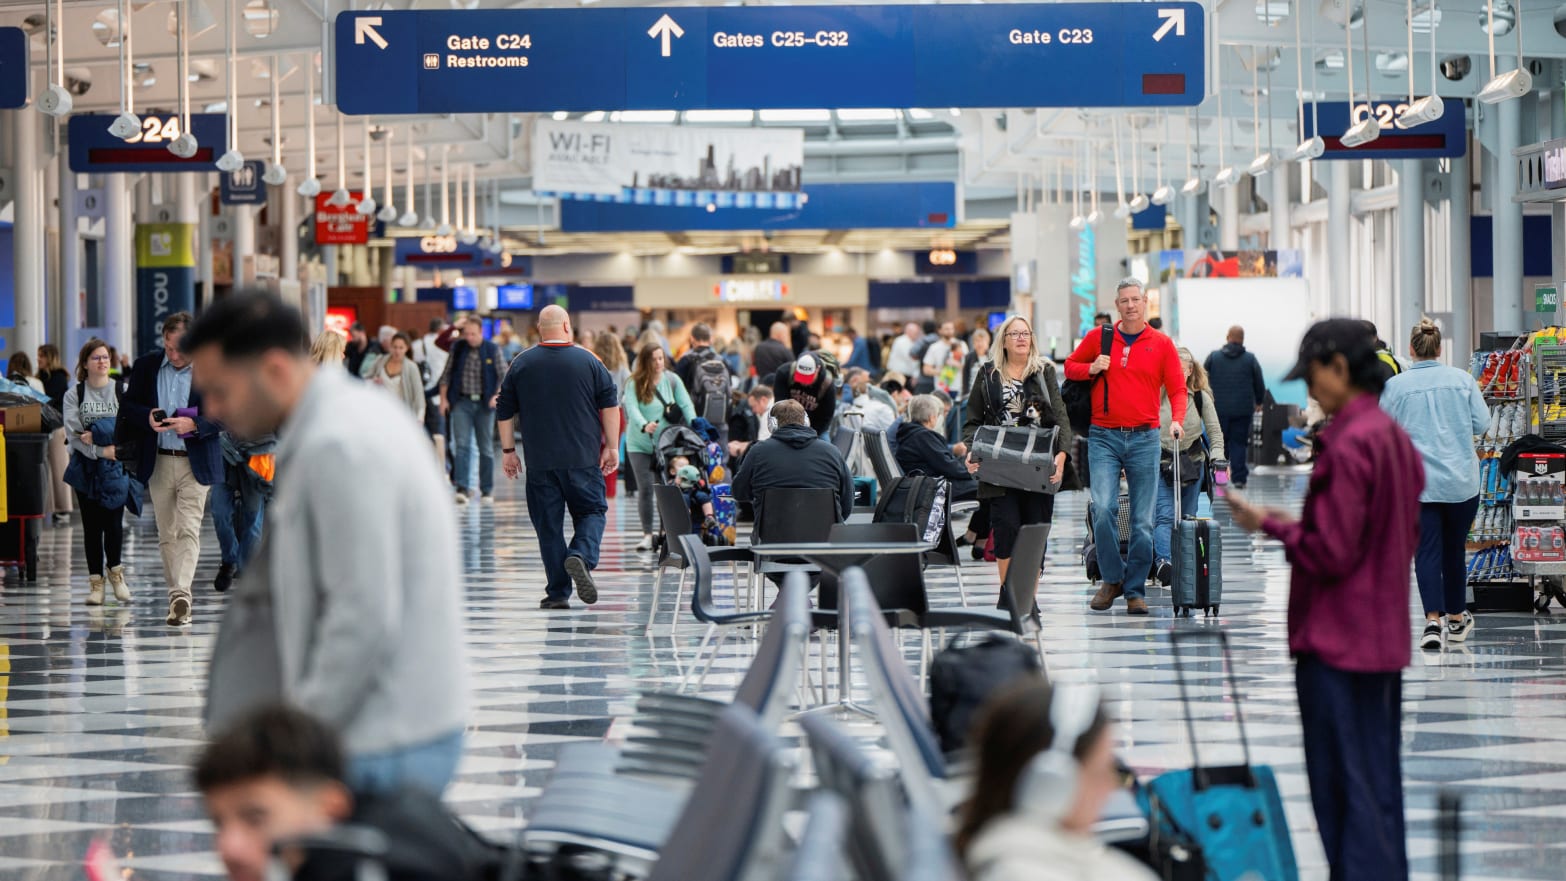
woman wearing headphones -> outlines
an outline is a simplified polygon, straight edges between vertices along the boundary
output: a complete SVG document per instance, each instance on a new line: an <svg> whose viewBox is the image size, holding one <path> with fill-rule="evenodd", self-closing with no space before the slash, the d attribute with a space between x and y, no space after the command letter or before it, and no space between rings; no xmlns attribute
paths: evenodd
<svg viewBox="0 0 1566 881"><path fill-rule="evenodd" d="M1110 726L1100 707L1098 686L1089 684L1064 684L1054 689L1041 679L1011 688L991 700L975 726L972 745L979 759L973 797L964 806L956 843L972 881L1157 881L1154 873L1128 855L1100 844L1090 830L1119 784Z"/></svg>

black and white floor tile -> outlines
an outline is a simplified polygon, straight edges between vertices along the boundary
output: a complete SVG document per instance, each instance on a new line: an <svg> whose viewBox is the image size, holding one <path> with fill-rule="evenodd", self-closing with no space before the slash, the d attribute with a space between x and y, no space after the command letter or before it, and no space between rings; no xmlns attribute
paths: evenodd
<svg viewBox="0 0 1566 881"><path fill-rule="evenodd" d="M187 768L200 743L205 669L223 599L206 588L198 590L194 627L167 628L156 542L149 516L131 529L128 552L137 599L128 607L87 608L78 529L45 529L40 583L20 584L12 571L0 587L0 879L77 879L90 842L103 838L137 879L188 879L222 874ZM561 745L618 734L639 689L677 684L701 635L694 622L666 635L674 600L666 589L654 638L643 636L651 596L649 558L635 553L635 499L613 499L596 607L541 613L542 575L519 491L507 484L495 505L460 508L474 695L466 757L448 800L480 829L501 836L520 829ZM1417 652L1405 680L1404 769L1414 878L1436 877L1436 792L1448 786L1463 795L1465 879L1560 879L1566 856L1566 704L1566 616L1484 615L1467 646L1440 653ZM1305 879L1326 878L1309 805L1284 621L1288 571L1278 547L1227 531L1224 559L1225 593L1221 620L1174 620L1161 590L1151 593L1152 618L1090 613L1077 557L1085 499L1062 497L1041 597L1052 672L1058 679L1093 678L1107 686L1126 761L1146 774L1190 764L1192 744L1183 720L1167 638L1171 629L1224 627L1233 641L1252 756L1278 772ZM1234 709L1211 649L1187 661L1201 755L1220 761L1239 755ZM1253 494L1273 504L1298 503L1303 477L1277 476L1253 479ZM723 659L705 689L720 696L733 686L746 662L739 654ZM971 598L994 596L994 568L970 563L964 574ZM937 605L959 602L950 570L930 570ZM216 545L209 530L203 543L203 585L216 570Z"/></svg>

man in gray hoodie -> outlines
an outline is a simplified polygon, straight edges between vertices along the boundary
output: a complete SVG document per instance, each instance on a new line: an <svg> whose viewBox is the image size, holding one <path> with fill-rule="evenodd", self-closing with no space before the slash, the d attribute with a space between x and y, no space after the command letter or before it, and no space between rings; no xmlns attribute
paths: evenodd
<svg viewBox="0 0 1566 881"><path fill-rule="evenodd" d="M238 293L214 303L191 327L182 344L194 363L194 379L212 415L240 439L277 433L275 483L261 545L235 585L214 652L208 691L207 728L219 732L258 706L286 702L328 723L343 737L349 757L348 782L357 793L381 793L412 786L438 795L453 777L461 755L468 700L462 633L461 567L452 504L422 429L402 402L337 370L316 370L306 356L302 316L272 293Z"/></svg>

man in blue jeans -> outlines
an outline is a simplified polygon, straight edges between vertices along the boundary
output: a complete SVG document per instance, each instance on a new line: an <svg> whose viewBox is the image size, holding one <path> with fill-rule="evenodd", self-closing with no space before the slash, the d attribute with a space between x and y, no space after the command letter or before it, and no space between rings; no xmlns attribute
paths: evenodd
<svg viewBox="0 0 1566 881"><path fill-rule="evenodd" d="M454 457L453 478L457 485L456 503L465 505L477 490L486 504L493 502L494 466L494 439L496 423L496 399L505 367L497 345L483 338L483 325L479 318L469 318L462 324L462 338L453 344L444 375L440 382L441 412L450 414ZM476 447L477 465L473 462Z"/></svg>
<svg viewBox="0 0 1566 881"><path fill-rule="evenodd" d="M526 465L526 498L529 515L537 536L547 581L541 609L567 610L573 588L585 603L594 604L599 596L591 573L597 564L607 508L605 478L619 468L618 444L604 440L619 437L621 413L615 383L603 364L589 350L573 345L573 331L566 311L556 305L541 310L538 322L541 343L516 357L500 387L498 409L504 470L508 478L518 478ZM567 546L562 519L568 511L573 521L573 538ZM515 449L515 435L520 428L522 456Z"/></svg>
<svg viewBox="0 0 1566 881"><path fill-rule="evenodd" d="M259 544L262 534L266 505L271 495L273 452L276 446L275 436L268 434L253 442L237 439L226 431L220 434L224 464L224 479L212 486L209 503L221 552L221 563L213 588L220 593L228 590Z"/></svg>
<svg viewBox="0 0 1566 881"><path fill-rule="evenodd" d="M1160 463L1160 419L1161 391L1166 391L1172 408L1171 436L1177 441L1182 437L1187 398L1183 367L1172 340L1146 323L1146 298L1140 281L1129 277L1117 285L1116 305L1121 317L1112 334L1110 352L1101 351L1101 332L1089 332L1064 366L1068 380L1092 381L1091 399L1092 417L1088 446L1095 546L1103 582L1089 604L1093 611L1108 611L1118 597L1125 595L1128 615L1148 615L1143 589L1153 561L1154 510ZM1124 473L1128 489L1131 533L1125 557L1121 557L1118 521L1120 475Z"/></svg>

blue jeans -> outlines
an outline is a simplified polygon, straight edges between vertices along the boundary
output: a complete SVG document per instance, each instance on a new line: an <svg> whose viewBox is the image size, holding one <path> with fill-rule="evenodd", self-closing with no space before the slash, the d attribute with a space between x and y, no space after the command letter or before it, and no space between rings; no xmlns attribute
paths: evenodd
<svg viewBox="0 0 1566 881"><path fill-rule="evenodd" d="M527 470L526 475L526 498L529 516L537 536L547 581L546 592L549 599L568 599L573 591L573 583L563 566L568 556L579 556L589 570L596 569L607 509L605 480L597 467L553 470ZM568 547L565 540L563 518L568 511L573 520L573 537ZM651 495L652 487L644 487L643 491Z"/></svg>
<svg viewBox="0 0 1566 881"><path fill-rule="evenodd" d="M454 481L459 489L470 491L476 488L484 495L492 494L494 486L494 436L496 425L496 413L483 402L459 398L451 402L451 424L454 459ZM477 464L474 460L475 446L477 450Z"/></svg>
<svg viewBox="0 0 1566 881"><path fill-rule="evenodd" d="M1155 487L1159 472L1159 432L1155 429L1124 431L1093 426L1089 432L1088 455L1094 516L1093 529L1100 571L1104 583L1120 584L1127 600L1144 597L1146 578L1152 566ZM1125 559L1119 555L1120 539L1117 528L1120 476L1125 471L1129 497L1131 534Z"/></svg>
<svg viewBox="0 0 1566 881"><path fill-rule="evenodd" d="M438 798L455 775L463 752L464 732L460 729L452 733L424 743L395 750L351 756L347 764L347 782L351 791L360 796L392 794L404 788L418 789Z"/></svg>
<svg viewBox="0 0 1566 881"><path fill-rule="evenodd" d="M214 485L211 489L209 503L221 552L221 563L242 569L250 559L261 538L265 511L265 501L253 494L249 499L225 481Z"/></svg>
<svg viewBox="0 0 1566 881"><path fill-rule="evenodd" d="M1160 477L1158 487L1154 540L1154 556L1157 561L1171 561L1171 544L1174 519L1174 497L1171 483ZM1195 516L1201 493L1201 481L1197 480L1183 487L1181 497L1182 516Z"/></svg>
<svg viewBox="0 0 1566 881"><path fill-rule="evenodd" d="M1476 496L1463 502L1449 503L1420 503L1420 539L1415 560L1416 579L1425 613L1459 615L1466 610L1466 539L1478 509L1480 498Z"/></svg>

